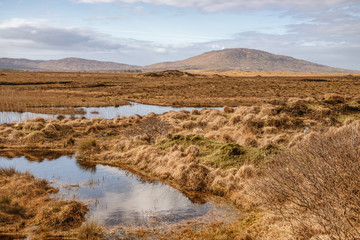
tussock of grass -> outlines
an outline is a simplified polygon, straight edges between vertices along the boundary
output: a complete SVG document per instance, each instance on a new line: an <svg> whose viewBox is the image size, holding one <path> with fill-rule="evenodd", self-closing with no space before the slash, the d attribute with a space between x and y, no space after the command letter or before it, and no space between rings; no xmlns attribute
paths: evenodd
<svg viewBox="0 0 360 240"><path fill-rule="evenodd" d="M38 224L54 229L58 229L65 230L76 227L80 226L88 209L84 204L74 201L53 201L41 208L41 209L36 216L34 220Z"/></svg>
<svg viewBox="0 0 360 240"><path fill-rule="evenodd" d="M49 197L51 194L55 193L59 190L50 186L47 181L36 178L28 173L21 173L12 168L7 169L1 168L0 171L0 233L7 234L29 234L33 235L34 239L43 239L49 236L56 235L59 231L64 230L68 231L79 226L84 219L88 207L82 203L73 201L57 201Z"/></svg>
<svg viewBox="0 0 360 240"><path fill-rule="evenodd" d="M79 142L78 146L78 150L81 152L90 151L95 148L96 148L97 144L95 139L85 139L80 142Z"/></svg>
<svg viewBox="0 0 360 240"><path fill-rule="evenodd" d="M77 238L80 240L100 240L105 239L105 231L103 226L93 221L87 221L79 228Z"/></svg>
<svg viewBox="0 0 360 240"><path fill-rule="evenodd" d="M16 174L20 174L19 173L15 168L11 167L9 168L0 168L0 176L3 177L10 177Z"/></svg>
<svg viewBox="0 0 360 240"><path fill-rule="evenodd" d="M263 148L247 147L234 143L224 143L212 140L208 138L202 136L196 135L175 135L171 138L163 141L157 144L158 148L165 152L169 151L172 147L177 145L181 146L185 149L197 147L198 149L196 155L201 162L209 166L215 167L228 168L232 168L234 167L239 168L245 164L252 164L256 166L260 165L268 155L274 153L276 149L272 146L268 146Z"/></svg>

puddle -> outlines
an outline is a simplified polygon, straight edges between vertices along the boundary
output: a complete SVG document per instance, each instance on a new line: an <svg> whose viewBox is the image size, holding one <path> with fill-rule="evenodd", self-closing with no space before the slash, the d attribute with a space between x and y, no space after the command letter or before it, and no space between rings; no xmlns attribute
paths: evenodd
<svg viewBox="0 0 360 240"><path fill-rule="evenodd" d="M90 167L79 164L74 157L68 156L62 156L52 160L35 157L35 162L33 157L30 153L27 157L23 156L12 156L0 157L0 167L14 167L20 171L28 171L37 177L47 179L54 186L60 188L60 192L55 197L81 200L89 204L90 210L87 217L109 226L137 224L137 226L151 222L175 222L205 215L212 207L212 203L196 203L192 201L179 191L167 185L160 182L152 182L146 181L128 172L115 167L97 165Z"/></svg>
<svg viewBox="0 0 360 240"><path fill-rule="evenodd" d="M119 116L124 116L126 117L138 114L139 115L144 116L151 113L161 114L172 110L177 111L184 109L190 111L194 109L200 110L205 108L185 107L178 108L167 106L162 106L141 104L132 102L130 105L126 105L117 107L109 106L111 107L82 107L86 114L78 114L74 115L75 117L96 118L102 118L111 119L115 118ZM29 119L39 117L45 118L47 119L51 118L55 118L59 115L49 114L42 114L27 112L20 113L18 112L0 112L0 123L7 123L23 121ZM70 117L70 115L66 115L64 116Z"/></svg>

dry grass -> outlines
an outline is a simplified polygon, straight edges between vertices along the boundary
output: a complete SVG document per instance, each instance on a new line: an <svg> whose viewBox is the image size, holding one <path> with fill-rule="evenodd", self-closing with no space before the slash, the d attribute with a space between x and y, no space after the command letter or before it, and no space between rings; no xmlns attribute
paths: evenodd
<svg viewBox="0 0 360 240"><path fill-rule="evenodd" d="M72 106L79 103L80 95L89 106L111 105L122 99L152 104L206 106L229 106L219 110L173 111L159 115L121 117L111 120L96 118L91 120L62 118L50 120L37 119L24 122L0 125L0 148L7 149L60 150L79 151L78 157L86 165L99 163L122 167L142 174L150 179L162 180L192 196L202 192L222 196L256 217L242 218L232 224L215 223L204 230L187 228L182 232L167 237L190 239L300 239L321 238L321 233L336 239L349 239L358 237L358 216L357 181L358 141L360 107L358 75L351 76L339 74L278 75L268 74L261 77L226 73L228 77L216 75L196 75L183 78L171 75L155 77L134 74L36 73L7 73L7 80L2 76L0 82L16 81L19 85L2 85L8 90L21 92L26 96L26 91L42 91L45 100L62 88L63 93L71 95L65 105ZM46 82L48 78L63 79L62 82L29 85L23 84L31 78L36 82ZM262 198L253 195L252 187L255 182L262 182ZM83 228L84 233L96 228L90 225ZM266 209L281 210L281 214L271 213ZM5 197L0 204L8 204L9 200ZM29 107L35 102L29 97ZM268 200L264 209L262 199ZM9 210L21 213L22 209ZM5 101L14 102L14 97ZM291 224L284 220L291 220Z"/></svg>
<svg viewBox="0 0 360 240"><path fill-rule="evenodd" d="M100 240L105 239L105 231L103 226L93 221L87 221L79 228L77 238L80 240Z"/></svg>
<svg viewBox="0 0 360 240"><path fill-rule="evenodd" d="M326 92L351 97L356 97L360 87L358 81L360 76L356 74L351 75L341 74L312 74L305 76L301 74L266 74L262 73L262 78L257 75L231 74L218 75L218 74L195 75L185 78L174 74L158 77L153 77L142 74L118 73L61 73L39 72L20 72L10 71L0 77L0 111L26 111L71 114L75 113L73 107L84 106L116 106L126 104L130 101L151 104L177 106L231 106L260 104L277 99L285 99L293 97L313 97L320 100ZM67 109L49 109L49 108L65 107Z"/></svg>
<svg viewBox="0 0 360 240"><path fill-rule="evenodd" d="M64 229L71 237L73 229L79 227L87 211L87 206L82 203L73 201L60 201L50 198L50 195L55 193L59 190L52 187L44 180L36 179L28 173L21 173L12 168L6 169L1 168L0 171L0 234L9 234L14 233L24 235L32 235L34 239L41 239L52 236L64 235Z"/></svg>
<svg viewBox="0 0 360 240"><path fill-rule="evenodd" d="M84 139L80 142L79 142L78 146L78 150L81 152L90 151L94 150L97 146L96 140L94 139ZM71 142L71 140L69 140L67 141Z"/></svg>

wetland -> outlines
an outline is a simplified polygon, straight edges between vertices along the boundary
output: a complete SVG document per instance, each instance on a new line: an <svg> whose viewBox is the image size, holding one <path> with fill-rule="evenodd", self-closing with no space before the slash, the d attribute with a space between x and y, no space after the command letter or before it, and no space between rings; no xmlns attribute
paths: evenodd
<svg viewBox="0 0 360 240"><path fill-rule="evenodd" d="M0 233L9 235L17 232L37 238L56 237L82 239L81 231L104 232L99 238L118 239L230 239L277 239L318 238L322 236L358 236L359 222L356 213L360 204L356 195L359 177L358 166L360 135L360 121L359 76L344 74L266 74L262 73L186 74L175 71L167 71L155 74L3 72L0 79L1 91L1 111L6 112L30 112L38 114L12 120L4 120L0 125L0 163L3 189L0 201L0 219L8 219L9 225L0 220ZM44 225L38 220L55 210L64 214ZM76 212L75 219L67 220L65 225L58 225L68 209ZM30 187L38 180L42 189L32 188L37 194L21 189L14 191L14 186ZM102 228L89 227L92 220L97 221ZM29 209L22 202L33 202ZM317 182L327 183L318 187Z"/></svg>

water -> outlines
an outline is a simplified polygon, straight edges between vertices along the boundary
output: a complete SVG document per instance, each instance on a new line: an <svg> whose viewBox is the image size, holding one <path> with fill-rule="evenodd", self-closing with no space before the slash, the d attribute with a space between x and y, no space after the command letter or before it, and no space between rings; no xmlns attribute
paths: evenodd
<svg viewBox="0 0 360 240"><path fill-rule="evenodd" d="M117 107L109 106L111 107L81 107L87 113L83 114L76 114L75 117L96 118L102 118L111 119L115 118L119 116L124 116L126 117L138 114L139 115L144 116L151 113L161 114L172 110L177 111L184 109L190 111L194 109L200 110L204 108L187 107L175 108L176 107L165 106L149 105L136 103L132 102L130 105L126 105ZM18 112L0 112L0 124L3 123L19 122L24 120L38 117L42 117L48 119L55 118L59 115L47 114L42 114L27 112L20 113ZM70 117L70 115L66 115L64 116Z"/></svg>
<svg viewBox="0 0 360 240"><path fill-rule="evenodd" d="M12 158L6 157L0 157L0 167L14 167L20 171L28 171L37 177L46 179L51 182L53 186L60 188L60 192L55 196L67 199L77 199L89 204L90 210L88 214L88 218L96 220L108 226L134 224L139 225L154 221L173 222L205 215L213 206L209 203L196 203L192 201L179 191L167 185L160 182L152 182L146 181L128 172L115 167L99 165L93 166L81 165L74 157L62 156L54 160L35 158L29 155L25 158L24 156Z"/></svg>

